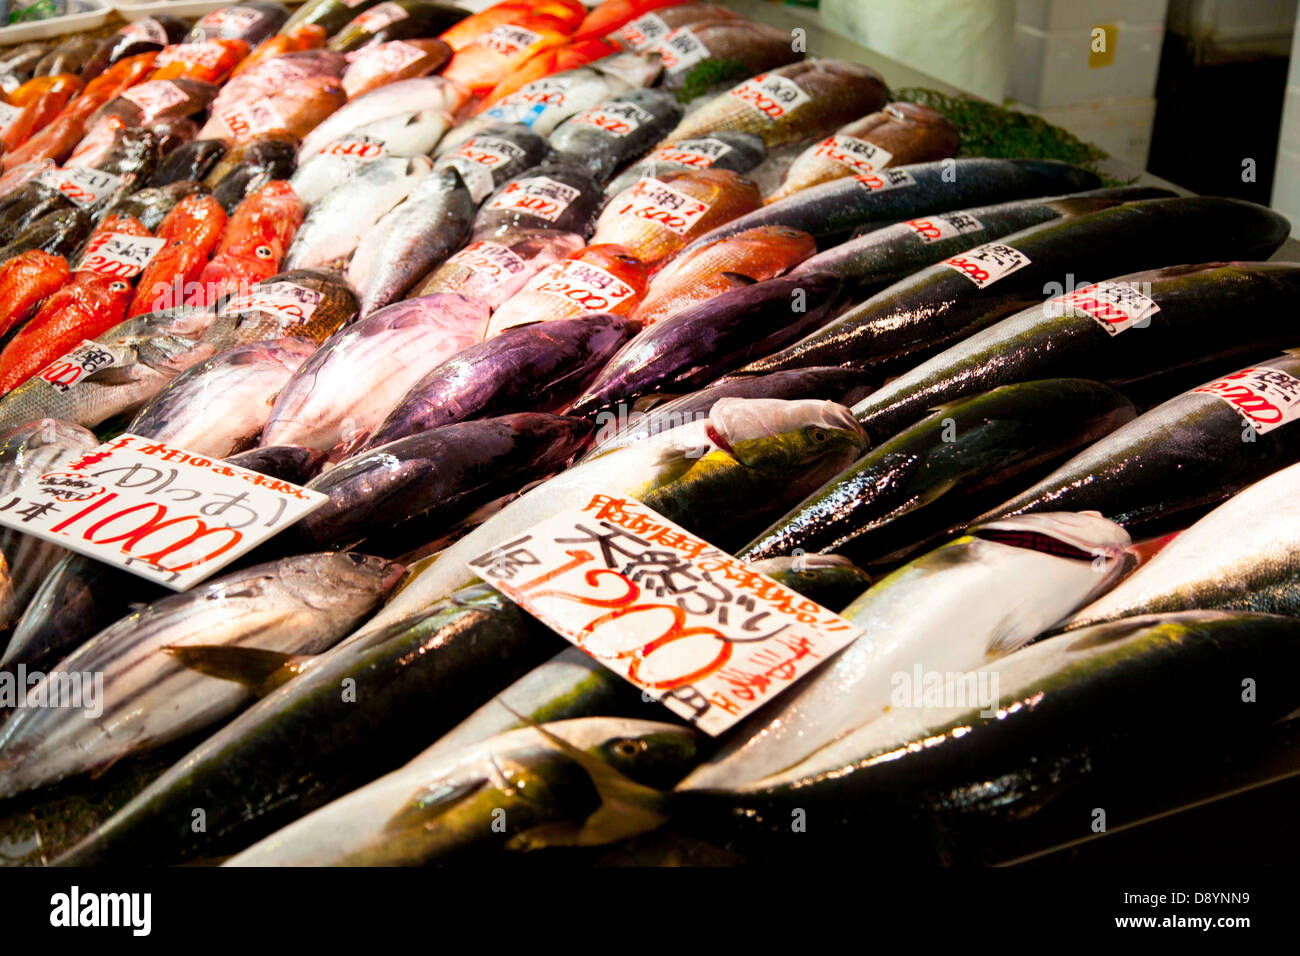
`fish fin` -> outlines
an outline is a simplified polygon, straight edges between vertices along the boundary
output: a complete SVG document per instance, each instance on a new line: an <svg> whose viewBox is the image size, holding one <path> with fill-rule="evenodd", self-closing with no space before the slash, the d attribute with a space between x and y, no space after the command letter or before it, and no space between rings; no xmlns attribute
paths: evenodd
<svg viewBox="0 0 1300 956"><path fill-rule="evenodd" d="M116 366L94 372L86 376L84 381L110 387L129 385L139 380L140 374L138 367L129 366Z"/></svg>
<svg viewBox="0 0 1300 956"><path fill-rule="evenodd" d="M740 273L729 271L724 271L719 274L724 278L735 288L741 288L752 285L757 284L758 280L754 278Z"/></svg>
<svg viewBox="0 0 1300 956"><path fill-rule="evenodd" d="M1033 614L1032 608L1025 604L1018 604L1009 610L999 622L986 649L986 657L990 659L1003 657L1027 645L1046 629L1028 625L1028 620Z"/></svg>
<svg viewBox="0 0 1300 956"><path fill-rule="evenodd" d="M489 779L484 776L453 785L433 785L418 791L409 798L400 810L385 823L384 831L401 831L416 828L426 828L435 822L437 818L489 784Z"/></svg>
<svg viewBox="0 0 1300 956"><path fill-rule="evenodd" d="M254 648L213 645L171 645L163 648L165 652L175 657L182 666L206 675L241 684L259 696L264 696L296 675L305 661L312 659L310 655L295 655Z"/></svg>

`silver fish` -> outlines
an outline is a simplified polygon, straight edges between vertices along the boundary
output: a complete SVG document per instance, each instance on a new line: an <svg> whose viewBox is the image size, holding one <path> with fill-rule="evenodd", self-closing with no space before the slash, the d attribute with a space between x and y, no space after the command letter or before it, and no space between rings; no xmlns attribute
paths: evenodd
<svg viewBox="0 0 1300 956"><path fill-rule="evenodd" d="M318 154L323 147L369 124L399 116L407 116L415 112L430 110L453 115L469 98L469 91L459 83L440 77L425 77L398 81L385 85L352 100L321 123L303 139L298 155L300 163Z"/></svg>

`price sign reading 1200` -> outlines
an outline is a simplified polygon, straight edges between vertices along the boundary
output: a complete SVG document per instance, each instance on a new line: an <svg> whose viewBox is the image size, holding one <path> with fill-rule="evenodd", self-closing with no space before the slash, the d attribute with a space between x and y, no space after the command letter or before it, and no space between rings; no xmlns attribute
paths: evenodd
<svg viewBox="0 0 1300 956"><path fill-rule="evenodd" d="M558 515L470 562L475 573L600 662L707 733L717 735L767 702L861 634L860 628L694 536L634 499L595 493L584 507Z"/></svg>

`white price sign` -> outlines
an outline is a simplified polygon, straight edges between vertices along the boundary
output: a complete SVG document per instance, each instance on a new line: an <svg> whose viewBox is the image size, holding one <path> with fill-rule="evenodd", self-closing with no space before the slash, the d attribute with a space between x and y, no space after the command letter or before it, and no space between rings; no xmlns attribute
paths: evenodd
<svg viewBox="0 0 1300 956"><path fill-rule="evenodd" d="M707 203L681 192L654 178L644 178L628 191L626 200L614 211L616 215L645 219L662 225L678 235L685 235L706 214L710 207Z"/></svg>
<svg viewBox="0 0 1300 956"><path fill-rule="evenodd" d="M855 137L842 135L832 135L820 143L815 151L815 155L837 163L857 173L866 173L883 168L893 159L893 154L882 148L864 140Z"/></svg>
<svg viewBox="0 0 1300 956"><path fill-rule="evenodd" d="M222 312L232 314L251 312L264 312L278 316L286 327L300 325L310 319L322 297L321 292L305 288L290 282L281 281L261 284L246 293L234 295L221 306Z"/></svg>
<svg viewBox="0 0 1300 956"><path fill-rule="evenodd" d="M163 238L117 233L99 233L93 237L75 271L89 271L113 278L130 279L137 277L167 241Z"/></svg>
<svg viewBox="0 0 1300 956"><path fill-rule="evenodd" d="M77 166L61 169L52 169L44 170L36 176L36 180L60 192L70 200L80 206L89 206L118 189L124 181L123 178L91 167Z"/></svg>
<svg viewBox="0 0 1300 956"><path fill-rule="evenodd" d="M1253 367L1238 371L1199 388L1194 391L1211 395L1223 401L1240 413L1259 435L1267 433L1300 417L1300 380L1282 370L1268 367Z"/></svg>
<svg viewBox="0 0 1300 956"><path fill-rule="evenodd" d="M605 270L580 260L566 259L548 267L531 280L525 290L553 295L574 303L586 311L595 312L608 311L635 294L635 290Z"/></svg>
<svg viewBox="0 0 1300 956"><path fill-rule="evenodd" d="M708 734L717 735L768 702L861 634L860 628L713 547L637 501L622 496L595 494L584 507L557 515L469 563L475 573L591 656Z"/></svg>
<svg viewBox="0 0 1300 956"><path fill-rule="evenodd" d="M891 189L915 185L915 179L903 168L891 168L871 172L856 176L856 180L862 187L872 191L886 191Z"/></svg>
<svg viewBox="0 0 1300 956"><path fill-rule="evenodd" d="M520 210L553 222L559 217L580 194L578 189L543 176L516 180L508 184L486 208L505 210Z"/></svg>
<svg viewBox="0 0 1300 956"><path fill-rule="evenodd" d="M690 139L658 149L647 158L651 161L659 161L683 165L708 168L712 166L723 156L732 151L732 147L723 141L713 138L706 137L698 139Z"/></svg>
<svg viewBox="0 0 1300 956"><path fill-rule="evenodd" d="M811 96L793 81L778 75L760 74L732 89L730 93L756 110L770 121L778 120L811 100Z"/></svg>
<svg viewBox="0 0 1300 956"><path fill-rule="evenodd" d="M672 30L662 18L655 14L648 13L628 23L613 35L616 41L636 52L644 50L667 36Z"/></svg>
<svg viewBox="0 0 1300 956"><path fill-rule="evenodd" d="M945 260L943 264L963 275L982 289L1029 264L1031 260L1023 253L1004 243L987 243Z"/></svg>
<svg viewBox="0 0 1300 956"><path fill-rule="evenodd" d="M58 392L65 393L87 376L117 364L116 356L99 344L91 340L83 340L77 347L54 361L40 372L37 376L48 383Z"/></svg>
<svg viewBox="0 0 1300 956"><path fill-rule="evenodd" d="M513 57L525 52L543 40L542 35L530 30L510 24L504 24L495 27L478 37L474 42L478 45L508 57Z"/></svg>
<svg viewBox="0 0 1300 956"><path fill-rule="evenodd" d="M668 74L673 75L684 72L710 56L708 48L686 25L673 31L654 50L660 54L664 71Z"/></svg>
<svg viewBox="0 0 1300 956"><path fill-rule="evenodd" d="M193 586L325 503L326 495L128 432L43 475L28 477L0 506L0 524L127 570L181 592Z"/></svg>
<svg viewBox="0 0 1300 956"><path fill-rule="evenodd" d="M646 124L653 122L653 117L650 113L633 103L616 101L590 109L576 115L567 122L593 126L618 137L625 136Z"/></svg>
<svg viewBox="0 0 1300 956"><path fill-rule="evenodd" d="M958 213L907 221L903 225L911 229L918 235L922 242L926 244L974 232L983 231L984 227L978 219L968 214Z"/></svg>
<svg viewBox="0 0 1300 956"><path fill-rule="evenodd" d="M1160 306L1137 286L1119 282L1104 282L1084 286L1051 301L1045 305L1049 315L1086 315L1094 320L1113 336L1130 328L1149 324L1149 318L1160 311Z"/></svg>

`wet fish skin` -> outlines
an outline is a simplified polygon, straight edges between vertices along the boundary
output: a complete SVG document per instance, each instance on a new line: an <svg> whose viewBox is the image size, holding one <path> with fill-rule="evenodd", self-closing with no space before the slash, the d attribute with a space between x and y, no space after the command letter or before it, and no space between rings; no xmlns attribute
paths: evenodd
<svg viewBox="0 0 1300 956"><path fill-rule="evenodd" d="M487 126L453 151L442 153L435 164L433 172L437 173L450 166L458 170L469 189L476 206L495 190L525 171L542 163L551 151L547 140L521 124L501 123Z"/></svg>
<svg viewBox="0 0 1300 956"><path fill-rule="evenodd" d="M456 423L414 434L349 459L310 482L308 488L329 495L329 502L296 524L292 533L312 547L336 547L348 542L374 539L370 549L400 554L399 536L433 541L479 508L559 469L580 449L591 431L590 422L543 413L524 412Z"/></svg>
<svg viewBox="0 0 1300 956"><path fill-rule="evenodd" d="M975 518L989 495L1004 498L1010 484L1094 441L1135 417L1131 402L1109 386L1080 379L1047 379L999 388L942 409L872 449L736 553L748 561L790 553L797 548L807 552L845 554L867 570L904 559L963 518Z"/></svg>
<svg viewBox="0 0 1300 956"><path fill-rule="evenodd" d="M656 150L618 174L605 187L606 196L613 196L645 177L658 178L664 172L671 169L692 168L717 168L743 174L758 166L767 157L767 149L762 139L750 133L724 130L706 136L689 139Z"/></svg>
<svg viewBox="0 0 1300 956"><path fill-rule="evenodd" d="M418 282L410 298L416 298L437 293L459 294L483 303L489 309L494 310L516 293L535 275L546 267L582 250L585 244L582 235L551 230L508 232L491 240L472 241ZM487 252L494 253L507 261L508 265L484 267L480 258Z"/></svg>
<svg viewBox="0 0 1300 956"><path fill-rule="evenodd" d="M212 190L212 194L228 214L232 213L247 196L273 181L288 179L294 171L296 138L275 132L256 137L230 150L210 171L205 180Z"/></svg>
<svg viewBox="0 0 1300 956"><path fill-rule="evenodd" d="M160 162L149 183L150 187L161 187L185 180L201 181L223 157L229 148L227 143L219 139L195 139L176 148Z"/></svg>
<svg viewBox="0 0 1300 956"><path fill-rule="evenodd" d="M1149 317L1150 325L1111 336L1091 315L1066 313L1058 316L1044 304L1028 308L962 340L885 385L855 405L855 414L877 441L893 434L928 414L931 408L993 387L1040 377L1081 375L1120 386L1140 400L1152 395L1159 402L1180 388L1194 386L1217 371L1226 372L1249 358L1294 345L1295 332L1284 305L1300 292L1300 268L1286 263L1237 262L1182 265L1119 276L1113 280L1145 289L1161 309ZM1250 314L1253 320L1245 326L1222 322L1222 315Z"/></svg>
<svg viewBox="0 0 1300 956"><path fill-rule="evenodd" d="M438 77L425 77L398 81L362 95L336 111L303 138L298 154L300 162L319 153L322 148L364 125L398 115L429 109L453 115L468 100L469 92L458 83Z"/></svg>
<svg viewBox="0 0 1300 956"><path fill-rule="evenodd" d="M530 409L557 410L563 407L579 389L583 388L635 332L634 326L622 317L598 313L582 317L516 327L454 355L429 372L402 396L360 449L369 450L411 434L454 422Z"/></svg>
<svg viewBox="0 0 1300 956"><path fill-rule="evenodd" d="M147 187L120 197L105 209L104 218L114 215L129 216L138 220L151 232L155 232L169 212L181 201L190 195L205 195L210 191L205 184L193 179L183 179L164 185Z"/></svg>
<svg viewBox="0 0 1300 956"><path fill-rule="evenodd" d="M34 313L44 299L61 287L71 278L68 264L63 257L33 250L18 255L0 265L0 337L21 325Z"/></svg>
<svg viewBox="0 0 1300 956"><path fill-rule="evenodd" d="M559 159L548 161L525 171L499 188L483 202L472 226L471 240L497 240L510 233L535 231L570 232L586 238L591 235L602 197L595 183L582 167L570 161ZM564 206L550 214L539 214L526 207L510 206L513 195L539 185L549 190L554 188L540 180L548 180L578 192Z"/></svg>
<svg viewBox="0 0 1300 956"><path fill-rule="evenodd" d="M268 287L273 289L282 284L295 286L321 296L309 313L304 310L301 317L283 310L269 311L254 309L242 311L229 309L230 298L219 301L210 311L217 313L198 333L203 341L219 351L250 342L282 337L301 337L321 343L358 316L359 302L355 292L342 276L331 269L287 269L254 286L253 293Z"/></svg>
<svg viewBox="0 0 1300 956"><path fill-rule="evenodd" d="M325 455L319 451L301 446L282 446L261 446L228 456L225 460L230 464L298 485L305 485L320 469L325 460Z"/></svg>
<svg viewBox="0 0 1300 956"><path fill-rule="evenodd" d="M29 251L38 250L55 255L68 256L87 238L92 228L92 222L90 214L79 208L67 210L56 210L37 220L20 233L8 244L0 248L0 262L6 262Z"/></svg>
<svg viewBox="0 0 1300 956"><path fill-rule="evenodd" d="M942 348L1045 299L1053 283L1064 291L1067 275L1115 277L1139 270L1186 263L1269 256L1287 236L1288 224L1269 209L1237 200L1184 197L1125 203L1069 219L1050 221L1003 237L999 242L1017 251L1026 262L981 286L964 272L941 262L911 275L836 317L832 322L781 351L746 366L744 372L771 371L803 365L870 365L883 375L913 367Z"/></svg>
<svg viewBox="0 0 1300 956"><path fill-rule="evenodd" d="M289 16L288 10L280 4L263 0L244 0L211 14L200 17L185 37L183 42L196 43L214 39L239 39L253 47L275 33L285 23ZM222 13L228 10L243 16L230 16Z"/></svg>
<svg viewBox="0 0 1300 956"><path fill-rule="evenodd" d="M603 185L626 163L643 154L680 120L684 110L671 94L659 89L633 89L607 100L598 107L565 120L548 136L547 143L557 156L569 158L583 166L598 185Z"/></svg>
<svg viewBox="0 0 1300 956"><path fill-rule="evenodd" d="M352 21L337 31L328 42L329 49L345 53L373 44L412 37L435 36L450 28L467 16L467 11L448 5L442 5L424 0L395 0L395 6L404 10L405 16L376 26L365 21L364 13L355 15Z"/></svg>
<svg viewBox="0 0 1300 956"><path fill-rule="evenodd" d="M789 31L746 20L723 20L685 23L651 49L659 53L679 43L690 43L703 57L697 62L688 66L666 65L662 87L692 99L729 88L748 77L802 60L803 54L795 49Z"/></svg>

